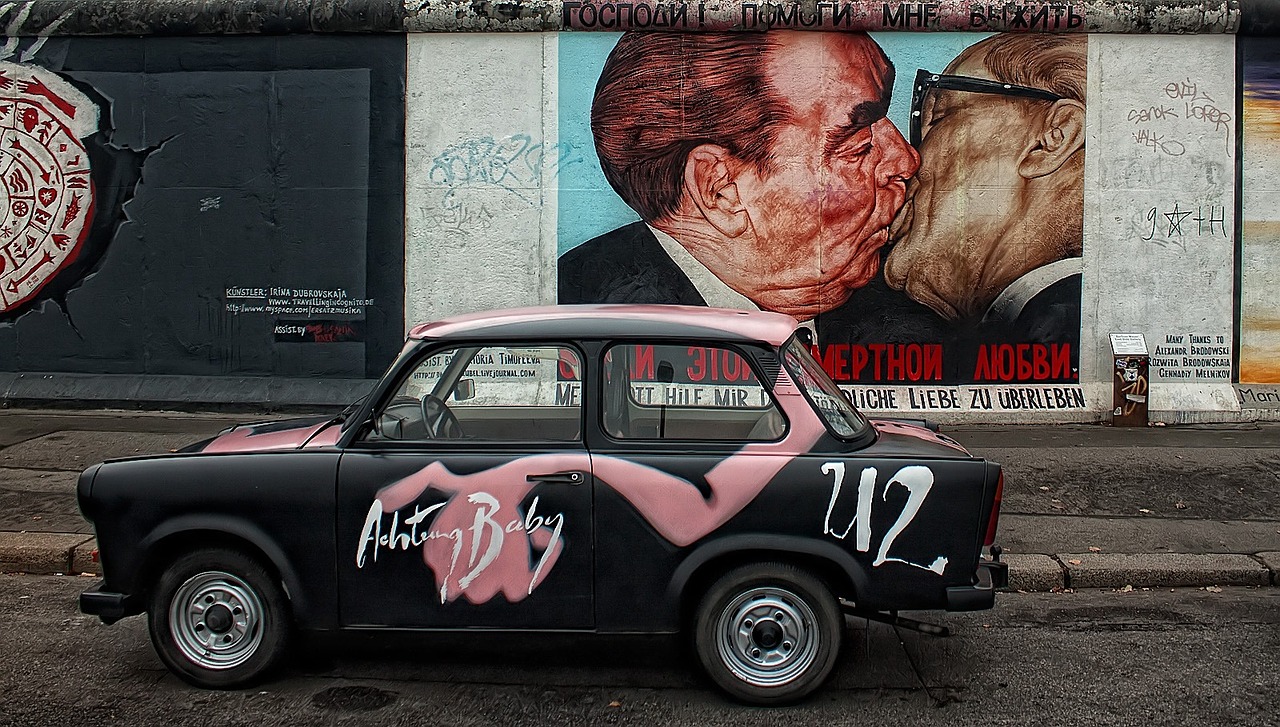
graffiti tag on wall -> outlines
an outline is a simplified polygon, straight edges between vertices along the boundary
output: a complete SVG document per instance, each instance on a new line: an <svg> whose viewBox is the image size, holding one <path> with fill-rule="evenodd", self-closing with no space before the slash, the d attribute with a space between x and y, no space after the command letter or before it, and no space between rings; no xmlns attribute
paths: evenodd
<svg viewBox="0 0 1280 727"><path fill-rule="evenodd" d="M505 190L533 205L538 203L537 191L545 181L554 180L561 168L582 161L571 145L535 143L529 134L517 134L496 139L490 135L453 143L434 158L428 172L428 180L446 190L445 209L456 210L460 205L450 203L459 188L487 186Z"/></svg>
<svg viewBox="0 0 1280 727"><path fill-rule="evenodd" d="M1233 128L1233 115L1219 106L1218 102L1204 91L1199 83L1189 78L1164 83L1157 95L1157 102L1128 109L1126 120L1136 126L1131 136L1137 145L1148 148L1154 153L1176 157L1185 154L1187 147L1180 137L1186 130L1206 126L1223 140L1228 156L1234 156Z"/></svg>

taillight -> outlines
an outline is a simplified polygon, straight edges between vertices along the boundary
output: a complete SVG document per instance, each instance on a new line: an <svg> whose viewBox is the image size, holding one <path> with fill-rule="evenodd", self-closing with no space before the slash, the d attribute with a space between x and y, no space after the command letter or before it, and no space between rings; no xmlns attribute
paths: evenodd
<svg viewBox="0 0 1280 727"><path fill-rule="evenodd" d="M1002 469L998 477L993 501L988 522L988 528L983 542L984 546L990 546L994 544L997 530L999 514L1002 500L1004 476Z"/></svg>

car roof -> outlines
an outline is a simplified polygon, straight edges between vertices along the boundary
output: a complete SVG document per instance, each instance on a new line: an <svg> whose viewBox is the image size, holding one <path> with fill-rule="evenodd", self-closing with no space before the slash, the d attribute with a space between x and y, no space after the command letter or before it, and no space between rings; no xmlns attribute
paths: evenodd
<svg viewBox="0 0 1280 727"><path fill-rule="evenodd" d="M663 305L623 305L602 304L529 307L478 312L455 316L413 327L408 335L410 339L445 339L548 338L571 339L609 338L628 336L750 342L760 342L775 346L784 344L794 332L798 324L794 318L780 313L691 306Z"/></svg>

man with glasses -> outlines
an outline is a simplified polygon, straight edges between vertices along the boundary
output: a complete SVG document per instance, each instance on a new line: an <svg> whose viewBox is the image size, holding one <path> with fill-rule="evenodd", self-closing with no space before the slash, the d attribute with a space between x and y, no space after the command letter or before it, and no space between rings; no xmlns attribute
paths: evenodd
<svg viewBox="0 0 1280 727"><path fill-rule="evenodd" d="M974 323L984 335L1010 342L1076 342L1079 336L1085 127L1086 37L1070 35L1000 34L968 47L941 74L921 70L916 77L910 123L910 139L921 155L921 168L908 187L908 200L893 226L894 246L885 263L885 281L955 324Z"/></svg>

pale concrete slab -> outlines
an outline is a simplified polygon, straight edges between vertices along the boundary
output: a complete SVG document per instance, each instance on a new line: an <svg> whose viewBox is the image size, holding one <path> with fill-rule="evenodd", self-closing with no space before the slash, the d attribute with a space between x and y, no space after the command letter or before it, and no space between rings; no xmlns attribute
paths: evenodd
<svg viewBox="0 0 1280 727"><path fill-rule="evenodd" d="M1067 585L1072 588L1121 588L1127 585L1135 587L1187 587L1241 585L1269 585L1271 581L1270 571L1248 555L1236 554L1160 554L1068 553L1055 556L1067 570Z"/></svg>
<svg viewBox="0 0 1280 727"><path fill-rule="evenodd" d="M14 532L0 532L0 571L45 574L68 573L72 550L91 539L81 534Z"/></svg>
<svg viewBox="0 0 1280 727"><path fill-rule="evenodd" d="M55 471L0 467L0 491L50 493L64 493L74 496L80 471Z"/></svg>
<svg viewBox="0 0 1280 727"><path fill-rule="evenodd" d="M1009 589L1021 591L1049 591L1063 588L1065 584L1063 567L1050 556L1035 554L1006 554L1001 558L1009 565Z"/></svg>
<svg viewBox="0 0 1280 727"><path fill-rule="evenodd" d="M1165 447L1114 447L1036 448L1016 447L971 449L973 453L1002 463L1005 478L1003 513L1036 513L1074 516L1235 520L1280 519L1280 499L1272 484L1280 478L1280 449L1176 446L1178 438L1170 437Z"/></svg>
<svg viewBox="0 0 1280 727"><path fill-rule="evenodd" d="M70 574L87 574L100 575L101 571L99 563L94 562L92 558L93 551L97 549L96 538L83 542L74 548L71 554L71 561Z"/></svg>
<svg viewBox="0 0 1280 727"><path fill-rule="evenodd" d="M0 467L49 470L79 471L106 459L169 452L198 440L200 438L187 433L164 433L63 430L32 439L0 450Z"/></svg>
<svg viewBox="0 0 1280 727"><path fill-rule="evenodd" d="M1269 571L1271 575L1271 581L1273 585L1280 585L1280 552L1259 552L1256 557L1262 561Z"/></svg>

